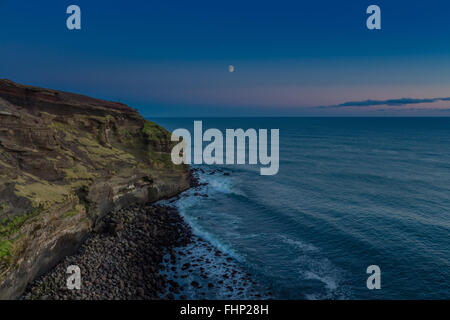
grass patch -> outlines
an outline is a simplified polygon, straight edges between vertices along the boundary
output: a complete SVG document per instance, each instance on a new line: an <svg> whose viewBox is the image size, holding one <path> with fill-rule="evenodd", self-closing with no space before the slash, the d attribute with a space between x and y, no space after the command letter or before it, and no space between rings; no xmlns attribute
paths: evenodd
<svg viewBox="0 0 450 320"><path fill-rule="evenodd" d="M170 133L166 130L160 126L150 121L146 121L142 130L142 133L147 136L150 140L168 140L170 136Z"/></svg>
<svg viewBox="0 0 450 320"><path fill-rule="evenodd" d="M95 177L93 173L89 172L88 169L80 164L77 164L72 167L73 168L65 169L66 177L68 179L91 179Z"/></svg>
<svg viewBox="0 0 450 320"><path fill-rule="evenodd" d="M135 164L135 160L134 156L124 151L114 147L107 147L103 146L95 139L91 137L81 137L76 139L80 142L79 148L86 154L86 156L98 165L102 167L106 166L108 162L112 162L117 161L126 162L129 164Z"/></svg>
<svg viewBox="0 0 450 320"><path fill-rule="evenodd" d="M77 205L76 205L70 210L64 213L64 217L69 218L75 216L80 213L83 209L83 206L79 204Z"/></svg>
<svg viewBox="0 0 450 320"><path fill-rule="evenodd" d="M67 186L63 186L59 185L51 184L45 181L40 182L30 183L16 183L15 188L15 194L29 199L32 201L34 207L39 207L43 206L47 207L55 203L60 203L66 199L70 192Z"/></svg>
<svg viewBox="0 0 450 320"><path fill-rule="evenodd" d="M10 205L7 203L0 203L0 215L2 214L10 208Z"/></svg>
<svg viewBox="0 0 450 320"><path fill-rule="evenodd" d="M185 167L182 165L176 165L172 162L171 155L167 153L165 153L149 151L147 154L148 161L149 161L152 168L159 169L164 169L181 170L185 170Z"/></svg>
<svg viewBox="0 0 450 320"><path fill-rule="evenodd" d="M27 220L33 217L38 215L42 210L41 208L36 208L31 211L23 215L8 219L3 219L0 224L0 238L8 237L9 236L17 232L24 224Z"/></svg>
<svg viewBox="0 0 450 320"><path fill-rule="evenodd" d="M8 262L12 255L12 243L8 240L4 240L0 241L0 263L7 262Z"/></svg>
<svg viewBox="0 0 450 320"><path fill-rule="evenodd" d="M132 139L133 137L131 133L126 129L123 130L123 135L124 135L126 139Z"/></svg>

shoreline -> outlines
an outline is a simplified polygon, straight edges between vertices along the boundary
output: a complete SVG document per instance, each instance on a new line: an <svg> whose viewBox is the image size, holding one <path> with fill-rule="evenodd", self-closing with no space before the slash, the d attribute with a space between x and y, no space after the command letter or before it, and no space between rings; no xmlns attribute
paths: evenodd
<svg viewBox="0 0 450 320"><path fill-rule="evenodd" d="M159 273L159 266L165 254L177 246L183 246L190 241L189 229L179 215L174 214L175 208L147 204L142 206L138 205L117 211L112 215L107 215L102 221L97 231L92 232L74 255L66 257L47 273L39 277L29 284L21 299L44 300L120 300L159 299L164 294L168 279ZM81 290L67 290L66 282L69 275L65 272L70 265L79 266L81 271Z"/></svg>
<svg viewBox="0 0 450 320"><path fill-rule="evenodd" d="M33 300L149 300L172 299L253 299L270 298L271 294L269 290L260 290L259 286L234 258L216 248L210 243L197 236L178 211L171 203L182 198L181 194L168 200L168 205L153 203L132 206L107 215L102 219L95 231L91 233L75 254L66 257L48 272L40 276L28 285L20 299ZM81 290L67 290L66 281L69 276L66 272L69 265L78 265L81 271ZM198 190L205 184L200 183L195 169L192 169L191 189ZM196 192L194 196L205 196Z"/></svg>

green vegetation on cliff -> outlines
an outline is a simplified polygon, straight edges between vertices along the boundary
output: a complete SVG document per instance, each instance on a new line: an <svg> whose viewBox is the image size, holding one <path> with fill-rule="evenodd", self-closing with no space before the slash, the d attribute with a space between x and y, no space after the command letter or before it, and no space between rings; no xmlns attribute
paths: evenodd
<svg viewBox="0 0 450 320"><path fill-rule="evenodd" d="M152 122L147 120L144 125L142 131L146 136L152 140L162 141L170 137L170 133L166 130L160 126Z"/></svg>
<svg viewBox="0 0 450 320"><path fill-rule="evenodd" d="M38 215L42 210L42 208L36 208L31 211L16 217L10 218L3 218L0 222L0 239L3 239L7 237L15 234L23 225L27 220L33 217Z"/></svg>
<svg viewBox="0 0 450 320"><path fill-rule="evenodd" d="M9 259L11 255L12 243L8 240L4 240L0 241L0 265L5 262Z"/></svg>

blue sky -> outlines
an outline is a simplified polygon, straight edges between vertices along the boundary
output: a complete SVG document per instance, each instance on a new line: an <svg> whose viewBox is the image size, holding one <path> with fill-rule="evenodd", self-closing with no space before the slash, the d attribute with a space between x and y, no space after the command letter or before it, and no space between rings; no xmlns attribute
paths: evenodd
<svg viewBox="0 0 450 320"><path fill-rule="evenodd" d="M450 115L450 101L442 98L450 97L450 2L441 0L415 1L398 0L380 1L351 0L341 1L234 1L105 1L63 0L19 1L0 0L0 77L23 83L82 93L110 100L119 100L139 109L145 116L197 116L372 115ZM69 31L66 27L66 7L72 4L80 5L82 13L82 31ZM371 31L366 28L366 8L373 3L381 7L382 30ZM228 72L228 65L235 65L235 73Z"/></svg>

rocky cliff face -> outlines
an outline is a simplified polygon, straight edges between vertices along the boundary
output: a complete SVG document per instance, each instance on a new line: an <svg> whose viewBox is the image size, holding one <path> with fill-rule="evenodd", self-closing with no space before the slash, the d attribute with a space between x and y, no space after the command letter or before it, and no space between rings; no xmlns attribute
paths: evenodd
<svg viewBox="0 0 450 320"><path fill-rule="evenodd" d="M63 257L73 252L91 230L96 227L96 221L105 213L120 209L132 203L152 201L175 195L189 187L189 168L185 166L174 166L170 160L170 134L162 128L142 118L137 111L123 104L105 101L75 94L21 85L7 80L0 80L0 299L19 297L28 282L49 269Z"/></svg>

